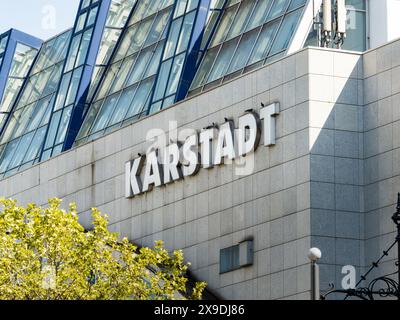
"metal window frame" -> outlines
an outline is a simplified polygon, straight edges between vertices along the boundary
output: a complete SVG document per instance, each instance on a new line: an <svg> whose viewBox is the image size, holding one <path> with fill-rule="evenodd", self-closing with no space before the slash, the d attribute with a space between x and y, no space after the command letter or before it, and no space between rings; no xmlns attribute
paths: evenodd
<svg viewBox="0 0 400 320"><path fill-rule="evenodd" d="M150 27L150 31L156 21L158 16L165 14L168 11L170 11L170 17L172 17L174 9L174 5L168 5L170 6L160 8L153 13L143 19L138 21L133 24L129 25L130 17L128 18L126 28L123 33L122 33L118 42L115 46L114 51L110 58L110 62L103 75L103 78L99 84L97 89L93 96L92 103L94 102L98 92L101 88L106 77L107 71L109 71L114 64L121 63L121 64L118 68L118 72L123 62L128 58L136 54L139 58L140 53L144 50L154 47L154 49L150 61L153 57L157 48L161 43L167 41L163 37L165 29L169 27L169 23L167 22L163 30L160 34L160 38L156 42L148 44L147 45L145 40L139 50L123 57L117 61L112 63L111 62L117 53L120 45L129 29L145 20L152 19L152 23ZM127 87L123 87L119 90L110 94L110 92L112 85L110 84L103 97L95 102L102 100L99 110L100 111L107 97L113 94L120 93L116 105L117 105L123 91L132 86L137 85L135 92L135 96L142 82L143 82L157 75L157 74L143 78ZM111 118L109 118L105 127L100 130L95 132L91 132L91 129L99 116L99 111L88 130L89 134L84 137L82 137L78 140L90 139L90 137L103 131L106 132L108 128L108 124ZM123 121L121 121L120 126L127 121L126 117L129 112L129 108L124 116ZM132 69L125 80L123 85L125 85L133 69ZM135 14L136 7L132 9L131 15ZM164 51L165 42L161 50L162 52ZM144 72L145 73L149 67L147 66ZM112 127L116 126L118 124L114 124ZM162 54L161 54L160 59L162 59ZM114 77L113 82L116 81ZM140 2L138 1L135 6ZM136 64L137 60L133 63ZM146 108L146 102L144 106ZM146 100L147 102L148 96Z"/></svg>
<svg viewBox="0 0 400 320"><path fill-rule="evenodd" d="M220 84L228 80L230 80L232 75L237 73L240 75L246 73L249 66L248 63L263 29L267 25L279 21L279 23L274 33L271 43L267 49L267 53L263 59L254 63L255 64L261 63L263 65L274 56L284 53L289 54L289 49L291 46L294 38L298 31L300 21L298 21L295 34L292 36L287 48L275 53L271 56L270 54L272 46L276 39L286 16L302 8L303 8L303 12L301 20L304 20L306 7L311 4L311 9L313 0L309 0L304 4L289 10L292 1L291 0L286 3L285 8L280 15L272 19L267 19L273 6L274 2L269 6L264 22L260 25L252 29L243 32L239 35L229 40L225 40L211 48L207 47L205 54L211 49L219 47L215 58L207 74L205 75L201 85L196 88L190 88L188 94L191 95L191 92L201 92ZM239 46L243 35L260 27L259 33L254 44L250 51L249 57L244 67L234 71L210 82L208 82L209 76L215 65L217 59L220 54L224 44L238 37L240 38L236 46L228 65L227 71L228 70ZM199 68L202 67L200 63ZM240 3L237 9L239 9ZM307 38L308 33L306 33ZM235 17L237 12L236 10ZM219 23L217 25L218 28Z"/></svg>
<svg viewBox="0 0 400 320"><path fill-rule="evenodd" d="M188 8L189 2L186 2L184 14L174 18L172 17L169 24L168 31L162 57L161 58L161 62L157 71L155 82L152 91L147 113L150 114L153 106L161 102L161 109L163 109L166 100L174 96L173 103L179 102L185 98L195 75L197 71L197 61L199 56L205 28L207 24L207 18L211 3L211 0L199 0L198 5L193 9L187 12ZM172 23L182 18L182 22L180 28L178 42L184 26L185 18L194 12L195 16L192 28L190 32L188 44L184 51L177 53L178 43L175 46L173 55L167 59L163 60L168 40L170 36ZM179 55L184 55L183 64L176 91L174 93L167 95L167 86L171 78L171 71L175 60ZM156 100L154 97L155 93L155 89L158 83L160 76L160 71L163 64L170 60L172 60L171 68L168 75L162 98ZM174 11L175 12L178 1L174 1Z"/></svg>
<svg viewBox="0 0 400 320"><path fill-rule="evenodd" d="M62 144L61 152L65 151L71 148L82 122L85 103L96 62L98 50L100 46L104 28L108 14L108 10L111 4L111 0L100 0L92 2L88 7L81 9L84 0L81 0L74 24L72 33L68 47L66 57L63 67L62 75L57 87L56 98L58 96L62 80L66 73L72 72L70 81L71 83L73 73L77 70L82 67L82 71L72 108L66 132ZM71 51L71 45L74 37L85 32L93 27L91 39L87 50L84 62L81 66L75 66L77 57L76 56L73 69L65 73L66 64L68 60L68 56ZM75 33L80 15L84 12L90 12L94 7L98 7L94 23L86 27L86 23L89 15L88 14L85 21L85 27L81 30ZM54 150L59 144L55 145L55 140L52 144L52 147L45 150L44 146L49 137L49 130L52 123L54 114L60 110L55 110L56 99L55 99L45 136L44 143L40 152L40 161L43 161L43 154L50 149ZM71 105L65 105L65 101L62 109L62 113ZM56 128L58 134L61 122L61 117ZM80 49L83 37L81 35L80 43L78 49ZM70 89L70 82L68 88Z"/></svg>
<svg viewBox="0 0 400 320"><path fill-rule="evenodd" d="M129 15L120 35L113 49L108 62L106 65L100 80L97 85L93 92L93 94L90 100L85 102L91 106L95 101L95 99L102 86L103 83L106 79L107 73L111 68L113 64L113 60L115 57L121 44L127 33L130 28L130 21L135 12L137 7L140 0L137 0L134 4ZM75 138L78 137L81 128L87 116L90 111L90 106L83 115L82 113L82 122L78 131ZM94 64L93 72L94 70L97 65L98 64ZM102 106L100 106L99 109L100 110ZM125 57L121 59L122 61ZM104 98L103 100L105 100L105 96ZM93 122L91 126L92 128ZM103 28L106 29L107 27ZM88 138L84 137L82 138ZM97 56L96 59L97 61ZM108 92L109 88L107 91ZM97 119L97 114L96 117Z"/></svg>
<svg viewBox="0 0 400 320"><path fill-rule="evenodd" d="M0 138L2 138L4 131L7 126L10 119L10 116L13 112L22 90L29 76L33 66L35 63L43 43L43 41L38 38L17 30L15 29L10 29L10 30L2 34L1 37L8 37L5 49L3 53L3 58L2 62L0 66L0 103L2 100L3 96L11 70L12 64L16 50L18 44L22 44L37 50L35 57L32 62L25 77L21 87L15 98L15 99L10 109L6 114L6 119L3 125L0 129Z"/></svg>

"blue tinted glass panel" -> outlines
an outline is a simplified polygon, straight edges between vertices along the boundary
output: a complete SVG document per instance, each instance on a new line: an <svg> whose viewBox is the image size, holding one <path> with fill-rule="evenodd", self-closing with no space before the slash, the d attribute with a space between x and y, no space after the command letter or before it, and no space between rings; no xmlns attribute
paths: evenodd
<svg viewBox="0 0 400 320"><path fill-rule="evenodd" d="M227 38L228 39L230 39L237 36L243 32L248 23L256 1L254 0L249 0L245 1L242 1L242 2L235 17L234 21L228 33Z"/></svg>
<svg viewBox="0 0 400 320"><path fill-rule="evenodd" d="M228 2L229 6L225 8L222 17L217 26L212 41L203 58L192 83L189 95L194 94L219 83L220 79L229 80L249 70L248 66L260 66L273 58L276 59L278 53L284 55L293 36L304 9L305 1L289 0L261 0L255 1L249 0L237 1Z"/></svg>
<svg viewBox="0 0 400 320"><path fill-rule="evenodd" d="M228 73L234 72L235 71L241 69L246 66L249 56L251 52L247 49L253 47L256 40L258 34L258 30L256 30L245 34L244 34L236 51L229 68Z"/></svg>
<svg viewBox="0 0 400 320"><path fill-rule="evenodd" d="M301 9L287 15L284 19L282 25L279 30L275 41L272 47L270 55L271 54L272 55L286 49L288 46L293 34L294 34L298 21L299 17L301 13Z"/></svg>
<svg viewBox="0 0 400 320"><path fill-rule="evenodd" d="M268 16L267 19L270 20L274 19L280 16L284 13L286 9L288 4L288 0L275 0L272 6Z"/></svg>
<svg viewBox="0 0 400 320"><path fill-rule="evenodd" d="M173 56L174 53L177 45L179 34L180 36L180 31L183 19L182 17L178 19L173 21L171 28L170 35L167 41L163 59L165 60Z"/></svg>
<svg viewBox="0 0 400 320"><path fill-rule="evenodd" d="M171 68L172 63L172 59L170 59L161 66L159 73L159 79L157 85L155 89L154 100L157 100L163 98L167 84Z"/></svg>
<svg viewBox="0 0 400 320"><path fill-rule="evenodd" d="M256 6L252 13L251 18L250 16L249 22L246 28L247 31L252 29L263 24L266 19L267 14L271 4L274 0L261 0L263 1L258 1Z"/></svg>

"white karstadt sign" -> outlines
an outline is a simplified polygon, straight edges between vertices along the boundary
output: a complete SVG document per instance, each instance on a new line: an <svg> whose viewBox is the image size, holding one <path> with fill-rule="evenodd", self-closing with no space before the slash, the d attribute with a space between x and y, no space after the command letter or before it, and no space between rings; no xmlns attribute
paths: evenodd
<svg viewBox="0 0 400 320"><path fill-rule="evenodd" d="M199 132L190 136L182 143L172 143L162 149L152 150L125 164L125 194L128 199L135 196L152 190L153 187L158 187L169 184L187 177L196 175L201 168L208 169L224 164L224 161L244 157L256 151L260 143L262 131L264 135L264 146L275 146L276 117L279 113L279 103L273 103L260 109L259 113L253 110L246 111L238 120L238 126L235 130L234 121L226 119L226 122L218 126L214 125L205 128Z"/></svg>

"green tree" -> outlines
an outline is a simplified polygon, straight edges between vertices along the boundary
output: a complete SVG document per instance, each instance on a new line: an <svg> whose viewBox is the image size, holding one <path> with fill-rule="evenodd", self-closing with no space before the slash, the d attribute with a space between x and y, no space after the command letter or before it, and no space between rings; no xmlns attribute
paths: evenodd
<svg viewBox="0 0 400 320"><path fill-rule="evenodd" d="M163 242L157 242L154 248L137 248L125 238L121 239L118 234L109 232L107 216L103 215L96 209L92 209L93 228L86 231L79 222L75 204L71 204L68 211L60 209L61 199L49 199L49 206L45 208L30 204L26 207L17 206L16 201L1 199L0 205L0 299L43 300L72 300L163 299L200 299L206 284L202 282L197 283L189 290L186 274L189 264L185 263L182 251L170 252L163 248Z"/></svg>

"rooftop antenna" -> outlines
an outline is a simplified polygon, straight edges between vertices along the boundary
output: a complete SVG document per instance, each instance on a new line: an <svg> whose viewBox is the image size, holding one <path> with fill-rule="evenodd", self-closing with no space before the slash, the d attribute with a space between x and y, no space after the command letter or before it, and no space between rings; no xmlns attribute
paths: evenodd
<svg viewBox="0 0 400 320"><path fill-rule="evenodd" d="M321 42L321 46L325 47L329 47L329 45L332 39L332 4L331 0L323 0L322 6L322 27Z"/></svg>
<svg viewBox="0 0 400 320"><path fill-rule="evenodd" d="M335 12L336 26L335 39L335 43L338 49L341 49L343 44L346 37L346 31L347 15L347 11L345 3L345 0L336 0Z"/></svg>

